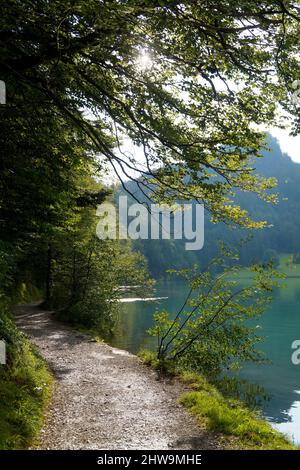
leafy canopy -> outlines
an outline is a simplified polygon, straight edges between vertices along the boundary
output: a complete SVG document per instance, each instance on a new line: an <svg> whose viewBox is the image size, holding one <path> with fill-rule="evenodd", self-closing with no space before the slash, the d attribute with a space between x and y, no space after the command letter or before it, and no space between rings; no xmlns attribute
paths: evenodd
<svg viewBox="0 0 300 470"><path fill-rule="evenodd" d="M248 226L259 225L251 222L247 214L232 203L231 194L235 187L258 193L262 197L270 197L267 191L275 182L257 177L249 166L249 155L259 155L263 135L252 124L274 123L277 103L294 112L288 96L293 90L292 83L299 73L297 54L299 47L299 2L270 0L258 1L179 1L105 0L29 1L14 0L3 5L1 20L1 78L7 82L9 107L16 94L23 95L24 103L45 101L49 112L55 112L74 133L83 133L93 151L99 155L99 165L109 164L122 183L126 176L132 178L132 170L137 169L141 179L139 183L144 191L155 189L157 198L167 200L177 197L202 201L217 219L231 221ZM126 135L143 150L144 162L122 151L122 140ZM146 52L151 60L147 67L140 66L146 61L138 58Z"/></svg>

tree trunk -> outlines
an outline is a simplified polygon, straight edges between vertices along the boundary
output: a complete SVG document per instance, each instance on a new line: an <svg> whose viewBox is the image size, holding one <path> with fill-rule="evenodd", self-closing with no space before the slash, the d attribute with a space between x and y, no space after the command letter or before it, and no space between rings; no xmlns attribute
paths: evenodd
<svg viewBox="0 0 300 470"><path fill-rule="evenodd" d="M50 243L49 243L47 251L47 260L46 279L46 294L45 303L48 305L50 302L51 297L52 279L52 248Z"/></svg>

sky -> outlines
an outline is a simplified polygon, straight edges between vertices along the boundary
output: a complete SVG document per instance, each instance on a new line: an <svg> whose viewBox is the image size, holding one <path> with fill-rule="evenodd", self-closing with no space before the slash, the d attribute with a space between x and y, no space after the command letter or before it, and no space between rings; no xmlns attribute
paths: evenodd
<svg viewBox="0 0 300 470"><path fill-rule="evenodd" d="M288 130L284 130L277 128L271 128L269 131L272 135L278 139L280 144L281 150L286 153L296 162L300 163L300 135L296 136L298 137L293 137L289 135L289 131Z"/></svg>

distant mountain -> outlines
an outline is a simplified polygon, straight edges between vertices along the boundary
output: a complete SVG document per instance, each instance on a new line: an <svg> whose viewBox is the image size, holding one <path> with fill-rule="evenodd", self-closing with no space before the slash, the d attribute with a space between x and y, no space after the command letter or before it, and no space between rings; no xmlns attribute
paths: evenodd
<svg viewBox="0 0 300 470"><path fill-rule="evenodd" d="M245 266L252 262L266 260L270 253L300 253L300 218L299 214L300 184L300 164L293 162L287 154L282 153L279 142L269 134L268 139L269 152L263 151L263 157L255 160L255 168L258 174L268 177L273 176L277 178L278 184L276 191L279 197L279 204L269 204L259 199L251 193L238 193L235 201L248 210L254 220L265 220L274 227L252 231L253 239L240 250L241 261ZM167 269L173 268L177 269L195 264L206 265L207 261L217 252L217 241L221 239L233 244L250 232L237 228L233 229L222 223L216 224L209 223L209 213L205 216L205 238L203 250L197 251L186 251L183 240L134 240L134 248L144 254L148 260L150 271L154 277L163 277ZM142 201L144 197L135 183L128 182L128 188Z"/></svg>

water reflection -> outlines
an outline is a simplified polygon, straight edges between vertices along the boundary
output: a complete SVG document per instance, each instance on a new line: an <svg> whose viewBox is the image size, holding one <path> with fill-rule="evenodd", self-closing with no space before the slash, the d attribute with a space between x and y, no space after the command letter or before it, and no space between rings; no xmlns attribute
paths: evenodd
<svg viewBox="0 0 300 470"><path fill-rule="evenodd" d="M290 436L294 442L299 443L300 439L299 435L300 429L300 397L298 397L298 401L295 401L289 410L286 411L287 415L287 419L285 421L281 422L276 421L274 422L273 417L268 417L269 421L274 423L274 425L279 431ZM299 395L300 391L299 390L294 392Z"/></svg>

